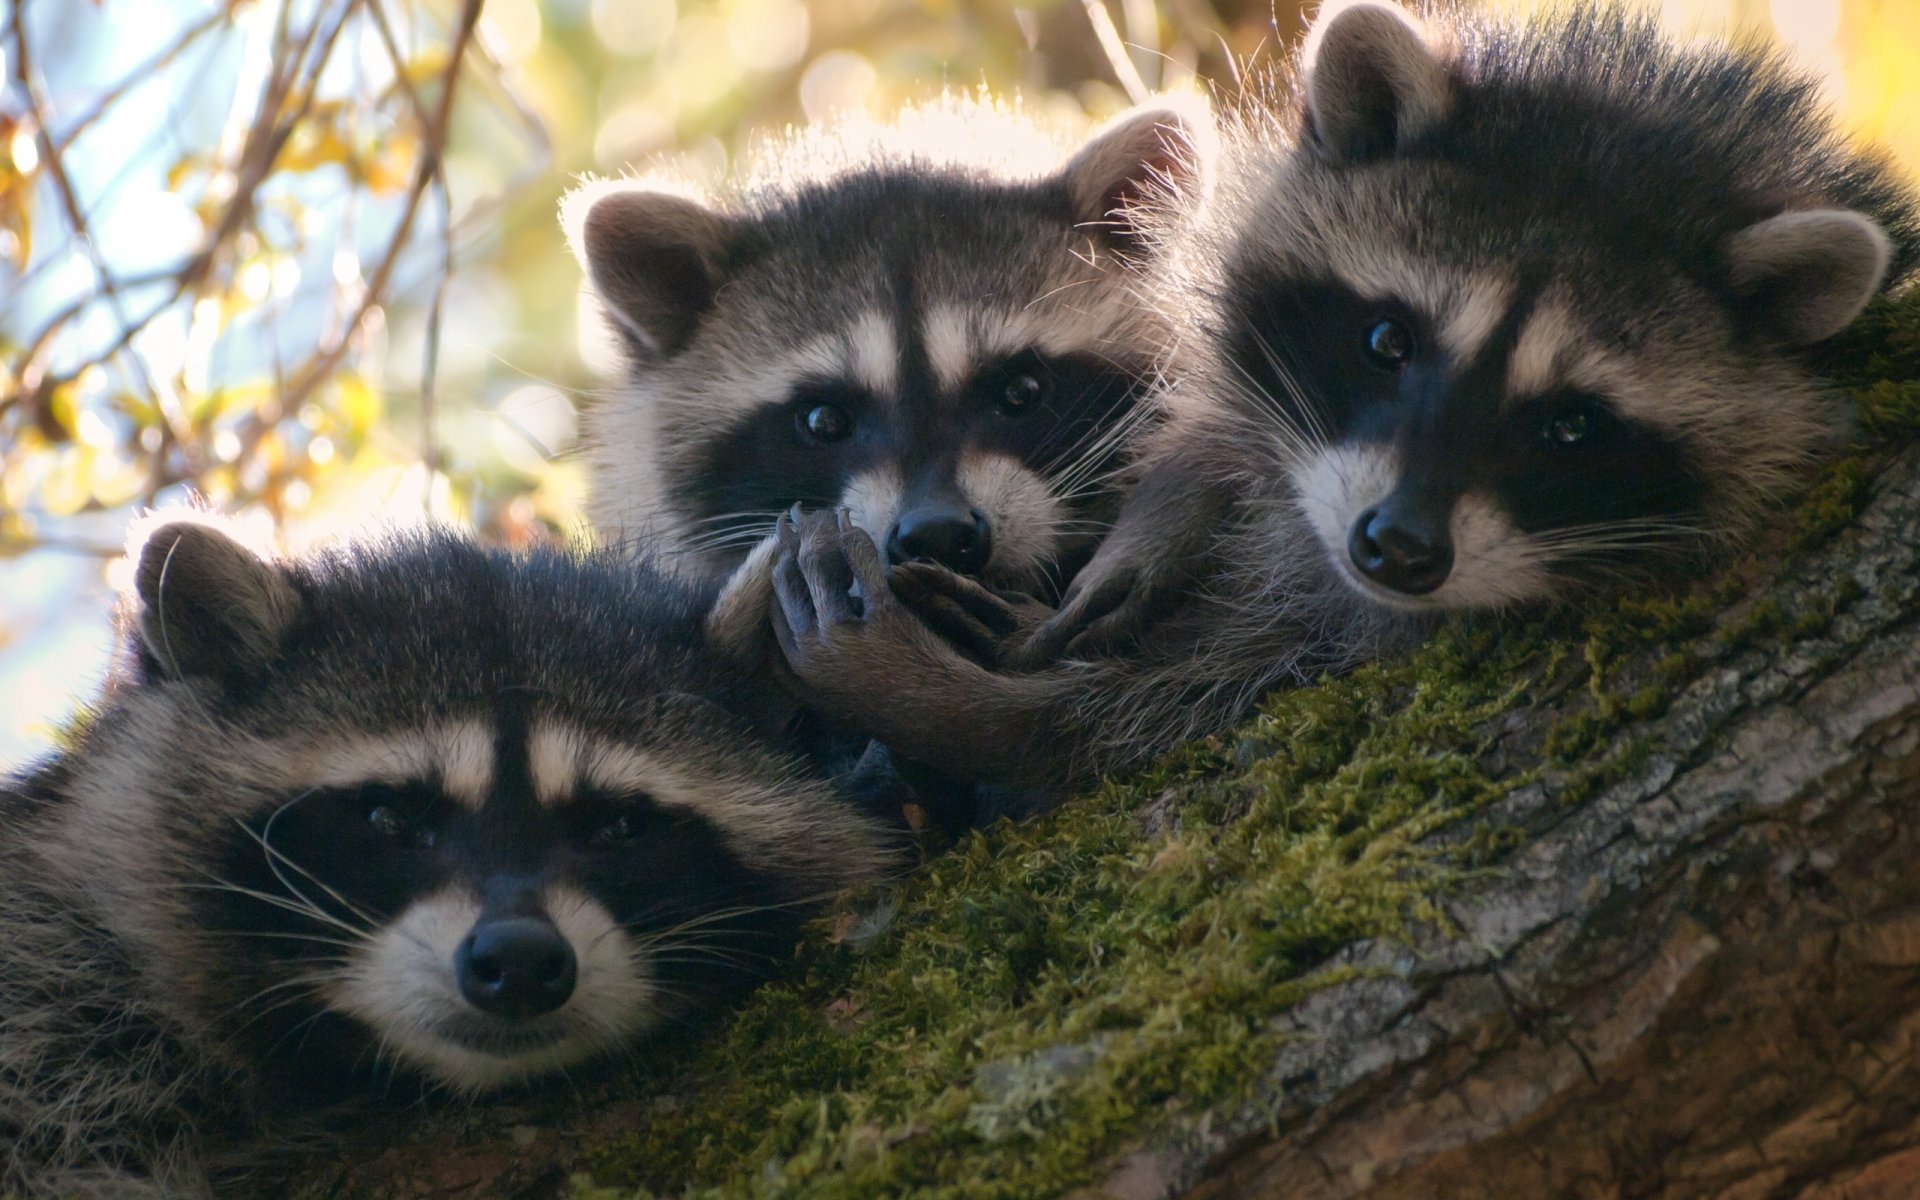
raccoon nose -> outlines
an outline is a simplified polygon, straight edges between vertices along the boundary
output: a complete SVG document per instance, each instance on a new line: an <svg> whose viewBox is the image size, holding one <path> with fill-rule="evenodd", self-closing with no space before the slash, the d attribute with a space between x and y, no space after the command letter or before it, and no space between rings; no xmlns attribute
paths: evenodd
<svg viewBox="0 0 1920 1200"><path fill-rule="evenodd" d="M929 506L911 510L896 521L887 539L887 553L890 562L896 564L912 561L933 561L961 574L975 574L985 567L991 555L991 532L987 522L977 511L941 506Z"/></svg>
<svg viewBox="0 0 1920 1200"><path fill-rule="evenodd" d="M461 992L470 1003L483 1011L508 1018L528 1018L558 1009L573 993L577 976L576 958L570 944L548 920L528 917L513 917L479 922L455 951L455 966Z"/></svg>
<svg viewBox="0 0 1920 1200"><path fill-rule="evenodd" d="M1422 595L1433 591L1446 581L1453 564L1453 548L1444 523L1409 518L1384 505L1362 513L1350 531L1349 556L1355 567L1366 577L1383 586L1408 595Z"/></svg>

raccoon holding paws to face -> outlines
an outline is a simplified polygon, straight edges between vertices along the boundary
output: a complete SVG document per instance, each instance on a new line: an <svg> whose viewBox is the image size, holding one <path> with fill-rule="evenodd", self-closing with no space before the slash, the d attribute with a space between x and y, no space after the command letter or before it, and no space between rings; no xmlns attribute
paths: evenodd
<svg viewBox="0 0 1920 1200"><path fill-rule="evenodd" d="M159 527L139 554L125 665L68 746L0 789L0 1194L37 1199L207 1196L234 1167L264 1171L246 1149L267 1114L388 1088L397 1075L471 1093L579 1065L663 1024L710 1009L785 955L808 908L843 886L875 878L897 861L896 839L834 795L779 738L794 705L735 651L724 604L635 563L544 552L516 559L445 534L407 535L292 562L265 561L209 525L187 522Z"/></svg>
<svg viewBox="0 0 1920 1200"><path fill-rule="evenodd" d="M776 628L789 660L821 706L864 724L899 749L980 776L1078 785L1228 722L1268 688L1351 666L1407 640L1444 612L1525 605L1685 561L1748 528L1843 429L1844 407L1811 373L1802 351L1840 331L1877 293L1909 277L1920 253L1913 195L1888 163L1848 147L1820 102L1818 83L1763 49L1674 45L1648 17L1585 7L1527 20L1436 16L1431 30L1389 3L1330 5L1315 23L1299 72L1226 121L1219 183L1182 259L1193 316L1187 355L1118 526L1027 650L1036 670L991 672L955 652L884 593L873 548L826 517L783 529ZM992 618L993 599L959 578L946 581L953 605ZM890 664L886 689L858 688L859 662Z"/></svg>
<svg viewBox="0 0 1920 1200"><path fill-rule="evenodd" d="M649 178L588 183L564 202L561 220L628 365L625 382L586 413L593 523L607 541L643 539L675 549L703 574L736 567L790 506L844 507L893 562L929 561L996 587L1051 595L1084 562L1115 511L1110 479L1133 429L1153 411L1144 398L1161 367L1172 325L1153 292L1171 213L1190 211L1206 188L1212 118L1199 98L1167 97L1120 115L1061 161L1062 144L1033 121L985 100L948 99L876 125L853 119L796 134L715 197Z"/></svg>

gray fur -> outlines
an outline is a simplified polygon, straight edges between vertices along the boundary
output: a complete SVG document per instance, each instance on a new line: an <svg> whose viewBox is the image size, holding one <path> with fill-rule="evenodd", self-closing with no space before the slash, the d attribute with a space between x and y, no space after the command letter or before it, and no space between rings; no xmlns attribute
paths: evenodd
<svg viewBox="0 0 1920 1200"><path fill-rule="evenodd" d="M637 563L545 552L517 558L441 534L396 536L284 563L258 560L204 522L159 527L138 561L123 661L100 701L51 760L0 787L0 1196L154 1200L272 1192L260 1147L305 1126L304 1103L322 1093L346 1100L409 1079L466 1093L574 1065L666 1023L695 1017L749 979L744 963L773 960L805 912L838 889L891 871L898 848L891 834L840 800L791 745L756 722L789 702L761 668L702 630L712 592L687 589ZM684 858L634 875L632 897L572 872L598 843L584 841L531 868L541 883L508 899L550 916L579 954L581 980L558 1010L486 1037L540 1036L534 1051L445 1041L442 1026L490 1020L462 1008L446 962L417 961L407 922L484 910L504 876L492 856L518 854L480 814L526 823L576 803L622 803L633 788L641 825L631 854L694 825L712 837L686 843L717 864L703 877ZM380 868L378 837L353 807L363 780L443 789L419 818L470 823ZM687 925L720 951L717 966L677 976L668 913L705 912L723 896L727 910ZM715 900L676 900L680 871L709 889ZM344 787L345 816L301 815ZM547 824L514 824L535 838L576 837ZM745 923L735 949L713 939L727 923Z"/></svg>
<svg viewBox="0 0 1920 1200"><path fill-rule="evenodd" d="M1013 636L996 669L954 651L883 599L879 617L830 618L817 599L865 551L819 522L797 535L783 563L813 584L813 605L791 587L774 615L790 662L821 704L909 754L976 777L1074 787L1228 723L1268 689L1345 669L1413 639L1443 611L1535 604L1686 561L1746 531L1840 434L1845 412L1799 352L1847 323L1876 292L1904 283L1920 258L1914 196L1886 161L1848 145L1819 101L1817 84L1769 50L1674 45L1646 18L1590 7L1523 21L1434 11L1423 23L1374 2L1329 10L1295 76L1258 79L1223 130L1223 162L1211 205L1178 257L1187 282L1181 370L1162 397L1165 419L1141 454L1143 484L1051 622ZM1676 513L1562 529L1473 474L1500 453L1436 460L1433 447L1489 435L1570 389L1605 406L1593 412L1657 446ZM1404 313L1455 365L1433 389L1480 388L1478 407L1418 428L1419 394L1356 431L1340 423L1346 399L1297 369L1359 352L1365 326L1328 332L1310 323L1345 310L1316 300L1276 323L1275 296L1321 293L1353 295L1356 312ZM1459 491L1440 493L1458 555L1436 591L1395 595L1365 580L1347 563L1354 512L1411 487L1414 461ZM1601 475L1540 493L1544 504L1608 485ZM979 731L951 719L959 696ZM855 681L878 677L890 684L871 697Z"/></svg>
<svg viewBox="0 0 1920 1200"><path fill-rule="evenodd" d="M627 354L626 378L586 413L591 519L606 542L671 549L693 573L710 577L732 571L790 503L843 504L882 542L923 472L918 449L877 450L865 473L820 492L752 489L755 501L723 499L768 476L771 467L717 462L742 422L792 401L798 383L852 384L873 399L876 417L895 431L963 419L968 373L1029 348L1086 355L1141 383L1152 379L1168 346L1165 307L1150 301L1167 208L1190 209L1209 184L1211 120L1200 101L1174 97L1128 112L1076 148L1026 116L988 102L949 97L879 127L855 121L805 131L772 146L724 189L705 195L660 176L586 184L563 203L562 220L594 295ZM1063 556L1091 551L1091 525L1113 514L1078 505L1106 481L1103 467L1122 431L1089 439L1082 457L1046 478L965 446L944 445L947 488L995 524L997 552L985 572L996 584L1038 587Z"/></svg>

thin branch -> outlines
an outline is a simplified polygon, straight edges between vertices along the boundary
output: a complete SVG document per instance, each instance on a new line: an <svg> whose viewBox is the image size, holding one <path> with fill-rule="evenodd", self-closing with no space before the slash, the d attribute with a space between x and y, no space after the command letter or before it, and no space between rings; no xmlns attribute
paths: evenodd
<svg viewBox="0 0 1920 1200"><path fill-rule="evenodd" d="M1140 103L1150 95L1150 90L1132 60L1103 0L1083 0L1083 5L1095 35L1118 81L1133 103Z"/></svg>
<svg viewBox="0 0 1920 1200"><path fill-rule="evenodd" d="M464 0L443 78L442 93L422 136L421 160L393 235L373 274L368 279L356 310L333 343L320 349L291 384L284 401L288 409L297 409L309 394L332 374L366 316L383 299L400 256L407 243L426 190L437 176L447 139L458 78L480 14L483 0Z"/></svg>

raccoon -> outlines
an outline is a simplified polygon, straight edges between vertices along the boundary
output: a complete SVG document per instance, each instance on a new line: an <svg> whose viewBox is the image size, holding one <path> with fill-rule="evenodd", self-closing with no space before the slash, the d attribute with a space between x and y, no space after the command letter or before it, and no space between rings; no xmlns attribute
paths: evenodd
<svg viewBox="0 0 1920 1200"><path fill-rule="evenodd" d="M957 655L880 586L881 566L856 534L821 516L783 534L776 630L797 673L827 707L856 716L897 747L980 773L1074 786L1230 720L1267 688L1347 667L1417 637L1438 614L1549 602L1592 586L1683 563L1746 530L1844 428L1843 406L1811 374L1804 351L1842 329L1877 293L1910 277L1920 250L1913 195L1885 161L1851 149L1833 127L1814 82L1765 49L1670 44L1651 20L1615 8L1579 9L1518 23L1482 16L1436 17L1437 34L1391 4L1332 7L1316 21L1295 77L1270 83L1226 123L1220 182L1184 257L1191 353L1113 536L1074 582L1058 615L1007 659L1029 669L989 672ZM912 564L912 588L1011 629L988 595ZM859 663L888 663L889 688L859 695Z"/></svg>
<svg viewBox="0 0 1920 1200"><path fill-rule="evenodd" d="M1155 410L1142 400L1161 367L1169 322L1150 296L1162 245L1153 234L1206 190L1212 118L1199 98L1169 97L1124 113L1052 169L1063 149L1039 124L991 101L952 99L904 113L886 127L851 120L793 136L723 194L706 197L659 178L587 184L562 204L567 236L628 363L626 383L587 413L592 522L606 538L674 547L698 574L731 572L789 506L844 506L893 561L929 560L997 587L1056 596L1114 516L1110 479L1133 429Z"/></svg>
<svg viewBox="0 0 1920 1200"><path fill-rule="evenodd" d="M205 523L162 525L140 552L124 665L71 743L0 793L0 1194L32 1198L205 1196L271 1119L335 1099L396 1094L397 1079L463 1094L499 1088L607 1056L648 1031L707 1012L788 953L807 910L841 887L880 877L898 858L895 836L832 793L781 740L794 703L735 655L712 597L639 564L546 551L518 558L442 533L410 534L288 562L263 560Z"/></svg>

